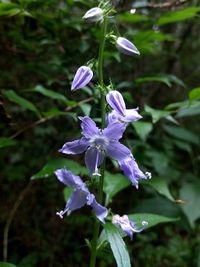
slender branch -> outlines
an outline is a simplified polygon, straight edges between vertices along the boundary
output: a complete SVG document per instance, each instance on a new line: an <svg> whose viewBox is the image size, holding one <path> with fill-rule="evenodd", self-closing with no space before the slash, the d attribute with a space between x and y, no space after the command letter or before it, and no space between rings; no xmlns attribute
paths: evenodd
<svg viewBox="0 0 200 267"><path fill-rule="evenodd" d="M23 189L19 196L10 212L5 225L3 233L3 259L6 263L7 260L8 252L8 235L10 226L13 219L15 215L17 210L22 202L25 196L29 190L33 182L34 181L30 181L28 185Z"/></svg>
<svg viewBox="0 0 200 267"><path fill-rule="evenodd" d="M21 129L11 136L9 137L12 139L16 138L18 136L24 132L32 128L33 128L38 125L46 122L54 118L54 116L52 116L50 117L42 118L30 124L25 126ZM91 102L93 99L93 97L92 97L85 99L80 101L80 102L76 103L78 104L72 107L68 107L64 110L69 111L76 107L82 105L80 104Z"/></svg>

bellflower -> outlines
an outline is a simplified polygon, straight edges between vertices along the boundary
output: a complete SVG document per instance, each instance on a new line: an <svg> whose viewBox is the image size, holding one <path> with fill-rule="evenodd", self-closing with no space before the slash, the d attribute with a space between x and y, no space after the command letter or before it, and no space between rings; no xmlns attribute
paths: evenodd
<svg viewBox="0 0 200 267"><path fill-rule="evenodd" d="M102 9L98 7L94 7L94 8L89 9L85 14L83 17L83 19L85 19L91 22L95 22L102 21L103 19L103 11Z"/></svg>
<svg viewBox="0 0 200 267"><path fill-rule="evenodd" d="M131 151L125 146L119 142L125 129L124 125L121 123L117 123L109 124L106 128L102 130L98 128L93 120L87 116L78 118L83 122L81 122L82 134L82 139L73 141L65 143L59 151L65 154L79 154L85 152L85 163L91 174L95 175L99 175L98 170L99 165L103 162L105 155L107 155L111 158L120 162L130 157Z"/></svg>
<svg viewBox="0 0 200 267"><path fill-rule="evenodd" d="M124 175L128 177L128 178L134 186L138 189L138 180L142 179L146 179L151 178L151 173L147 172L144 174L139 168L137 163L133 157L133 156L131 157L126 159L120 162L119 163L120 168L124 173Z"/></svg>
<svg viewBox="0 0 200 267"><path fill-rule="evenodd" d="M90 82L93 76L93 72L89 67L85 66L80 66L82 67L79 67L73 79L71 87L71 90L74 91L78 89L82 88Z"/></svg>
<svg viewBox="0 0 200 267"><path fill-rule="evenodd" d="M73 211L78 209L84 206L84 205L88 205L91 206L96 215L97 218L103 223L108 213L107 209L99 204L96 200L94 195L90 193L86 185L81 179L79 176L76 176L66 169L60 169L55 172L55 174L59 181L70 187L72 187L74 190L71 195L66 204L65 209L60 211L61 212L57 212L57 216L58 215L62 218L65 213L69 214Z"/></svg>
<svg viewBox="0 0 200 267"><path fill-rule="evenodd" d="M137 229L136 225L133 221L129 220L128 216L126 215L120 216L117 214L112 217L112 223L119 226L125 233L127 235L132 239L133 235L133 233L138 233L144 230L148 224L148 222L144 221L142 221L143 228Z"/></svg>
<svg viewBox="0 0 200 267"><path fill-rule="evenodd" d="M138 112L138 108L134 109L126 109L126 106L123 97L119 91L114 90L110 92L106 95L107 104L108 103L113 109L113 111L107 115L108 124L109 123L117 122L118 121L127 123L141 119L142 117Z"/></svg>
<svg viewBox="0 0 200 267"><path fill-rule="evenodd" d="M116 41L116 46L118 50L124 54L132 56L136 54L139 55L140 55L140 53L133 43L131 42L127 39L122 37L118 37Z"/></svg>

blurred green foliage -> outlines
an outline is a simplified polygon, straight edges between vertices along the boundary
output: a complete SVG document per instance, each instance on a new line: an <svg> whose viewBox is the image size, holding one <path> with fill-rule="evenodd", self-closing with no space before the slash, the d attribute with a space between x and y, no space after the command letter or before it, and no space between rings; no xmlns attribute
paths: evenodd
<svg viewBox="0 0 200 267"><path fill-rule="evenodd" d="M69 193L57 182L53 174L55 169L66 166L77 174L87 175L82 155L71 158L62 158L57 151L65 141L80 138L80 129L77 115L92 114L98 120L100 114L98 103L93 103L93 97L97 92L94 85L73 93L70 90L70 83L77 68L97 56L99 37L99 26L83 22L81 18L88 9L98 4L98 1L72 0L28 0L10 1L0 1L0 26L1 38L0 49L1 53L0 62L1 67L0 88L0 127L1 201L0 214L1 236L5 235L5 229L16 203L20 204L11 221L8 234L8 260L19 267L66 266L88 266L89 251L84 239L92 236L93 221L89 217L90 211L86 208L76 212L62 221L55 216L56 211L62 208ZM105 79L107 84L111 81L114 88L123 93L129 107L139 107L144 120L132 124L126 134L126 143L132 150L142 170L152 172L152 179L140 183L141 191L133 188L112 162L108 160L105 186L106 202L111 204L113 212L135 216L147 214L155 214L149 219L155 227L148 229L128 243L129 250L134 266L157 267L173 267L200 266L200 228L198 223L200 216L200 187L199 183L200 169L200 86L199 82L200 65L199 10L200 1L176 1L165 8L163 1L113 1L116 5L116 18L112 18L111 30L130 39L137 47L141 53L141 57L131 58L119 54L111 44L106 44ZM109 246L103 245L99 250L99 267L116 266ZM130 14L131 8L136 8L136 14ZM12 266L1 262L0 267ZM110 235L111 248L115 246ZM3 251L3 240L0 247ZM90 185L95 187L95 181Z"/></svg>

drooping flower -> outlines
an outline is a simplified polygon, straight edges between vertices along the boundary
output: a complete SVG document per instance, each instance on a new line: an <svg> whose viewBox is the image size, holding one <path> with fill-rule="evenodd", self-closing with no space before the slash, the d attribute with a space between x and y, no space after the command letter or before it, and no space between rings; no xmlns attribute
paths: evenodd
<svg viewBox="0 0 200 267"><path fill-rule="evenodd" d="M103 19L103 11L102 9L98 7L95 7L90 9L84 14L83 19L86 19L87 21L94 22L102 21Z"/></svg>
<svg viewBox="0 0 200 267"><path fill-rule="evenodd" d="M121 123L117 123L109 124L106 128L102 130L98 128L93 120L87 116L78 118L81 120L82 134L82 139L74 141L65 143L59 151L65 154L79 154L85 152L85 163L91 174L95 175L99 175L98 170L99 165L102 163L105 156L106 155L113 159L121 162L127 158L131 156L131 151L125 146L119 142L125 129L124 125Z"/></svg>
<svg viewBox="0 0 200 267"><path fill-rule="evenodd" d="M126 106L123 97L120 92L116 91L118 90L112 90L114 91L110 91L106 96L107 103L113 108L113 111L112 112L108 114L107 119L108 123L118 122L116 121L118 121L127 123L141 119L142 117L138 112L138 108L134 109L126 109Z"/></svg>
<svg viewBox="0 0 200 267"><path fill-rule="evenodd" d="M120 216L117 214L112 217L112 223L119 226L125 233L127 235L132 239L133 235L133 233L138 233L142 231L147 227L148 223L149 222L143 221L142 222L143 228L137 229L136 225L133 221L129 220L128 216L126 215Z"/></svg>
<svg viewBox="0 0 200 267"><path fill-rule="evenodd" d="M124 173L124 175L128 177L128 178L134 186L138 189L138 180L143 179L150 179L151 177L151 173L147 172L145 174L140 170L138 165L133 156L131 156L131 157L124 160L120 162L119 163L120 168Z"/></svg>
<svg viewBox="0 0 200 267"><path fill-rule="evenodd" d="M80 177L75 175L70 171L66 169L60 169L55 172L55 174L59 181L63 183L67 186L72 187L74 190L71 195L66 204L65 209L58 212L57 213L62 219L65 212L69 215L72 211L76 210L84 206L84 205L88 205L91 206L96 215L97 218L103 223L108 213L107 209L101 205L96 201L95 196L91 193L89 191L86 185L81 179Z"/></svg>
<svg viewBox="0 0 200 267"><path fill-rule="evenodd" d="M82 88L90 82L93 76L93 72L89 67L85 66L80 66L82 67L79 67L73 79L71 87L71 90L74 91L78 89Z"/></svg>
<svg viewBox="0 0 200 267"><path fill-rule="evenodd" d="M136 54L139 55L140 55L140 53L133 43L131 42L127 39L122 37L118 37L116 41L116 46L118 50L124 54L132 56Z"/></svg>

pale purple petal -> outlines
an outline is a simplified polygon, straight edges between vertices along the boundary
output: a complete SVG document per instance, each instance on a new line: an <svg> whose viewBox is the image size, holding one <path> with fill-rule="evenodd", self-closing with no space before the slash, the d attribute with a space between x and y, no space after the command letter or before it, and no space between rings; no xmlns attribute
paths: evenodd
<svg viewBox="0 0 200 267"><path fill-rule="evenodd" d="M58 151L65 154L78 154L82 153L86 150L89 145L89 141L87 139L83 138L79 139L81 140L77 140L70 142L65 143L61 149Z"/></svg>
<svg viewBox="0 0 200 267"><path fill-rule="evenodd" d="M121 139L124 132L126 128L123 123L115 122L117 123L108 124L108 125L102 132L104 136L111 140L113 140L111 139L117 140Z"/></svg>
<svg viewBox="0 0 200 267"><path fill-rule="evenodd" d="M85 14L83 17L83 19L85 19L92 22L97 22L103 20L103 11L102 9L98 7L94 7L94 8L89 9Z"/></svg>
<svg viewBox="0 0 200 267"><path fill-rule="evenodd" d="M72 193L68 201L67 202L65 210L66 208L68 211L72 211L80 208L84 206L87 202L87 195L84 191L80 190L77 190L73 192Z"/></svg>
<svg viewBox="0 0 200 267"><path fill-rule="evenodd" d="M106 95L106 99L109 105L116 111L123 116L125 116L125 112L126 108L124 100L122 95L118 91L114 90L110 92Z"/></svg>
<svg viewBox="0 0 200 267"><path fill-rule="evenodd" d="M96 147L92 147L88 149L85 154L85 163L91 174L98 175L98 169L99 165L103 162L104 157L104 153L101 151L99 151Z"/></svg>
<svg viewBox="0 0 200 267"><path fill-rule="evenodd" d="M93 209L93 210L95 213L97 218L103 223L105 223L105 219L108 213L108 212L107 208L101 205L97 202L95 198L94 198L92 203L90 204Z"/></svg>
<svg viewBox="0 0 200 267"><path fill-rule="evenodd" d="M106 121L107 125L114 123L119 122L119 117L121 117L118 112L117 113L114 109L113 111L107 114L107 116Z"/></svg>
<svg viewBox="0 0 200 267"><path fill-rule="evenodd" d="M130 157L130 158L123 161L119 162L120 169L124 172L124 175L128 177L128 178L135 187L138 188L138 180L141 179L147 179L148 177L140 170L138 165L134 158L132 157Z"/></svg>
<svg viewBox="0 0 200 267"><path fill-rule="evenodd" d="M131 42L127 39L122 37L118 37L116 43L116 45L119 51L127 55L131 55L129 56L136 55L134 54L140 55L140 53L133 43Z"/></svg>
<svg viewBox="0 0 200 267"><path fill-rule="evenodd" d="M80 177L75 175L70 171L64 168L63 169L59 169L55 171L55 175L56 175L59 181L70 187L77 188L75 189L82 187L83 183L83 182Z"/></svg>
<svg viewBox="0 0 200 267"><path fill-rule="evenodd" d="M86 116L84 117L79 117L79 118L82 122L81 121L82 135L85 136L87 138L88 138L92 137L100 132L100 130L96 125L96 124L90 117Z"/></svg>
<svg viewBox="0 0 200 267"><path fill-rule="evenodd" d="M122 161L129 157L130 157L131 153L131 151L125 146L116 141L112 141L112 143L111 141L107 147L106 146L106 151L108 155L109 156L113 159L118 161Z"/></svg>
<svg viewBox="0 0 200 267"><path fill-rule="evenodd" d="M81 66L77 71L72 82L71 90L74 91L78 89L82 88L89 83L93 76L93 72L89 67L85 66Z"/></svg>
<svg viewBox="0 0 200 267"><path fill-rule="evenodd" d="M124 118L121 119L125 122L129 122L136 121L142 118L142 117L138 112L138 108L134 109L126 109L126 114Z"/></svg>

